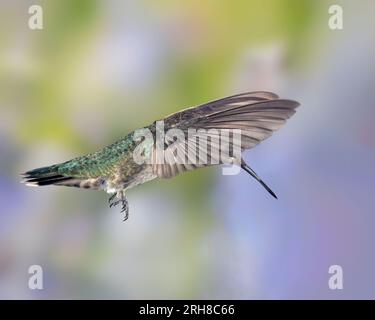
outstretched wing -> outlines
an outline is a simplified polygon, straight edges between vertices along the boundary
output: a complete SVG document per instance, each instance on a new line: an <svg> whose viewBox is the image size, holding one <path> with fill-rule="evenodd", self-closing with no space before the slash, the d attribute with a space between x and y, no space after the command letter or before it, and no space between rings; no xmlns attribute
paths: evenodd
<svg viewBox="0 0 375 320"><path fill-rule="evenodd" d="M169 178L184 172L208 165L226 163L219 156L223 154L230 154L236 142L232 135L225 136L221 133L225 131L240 130L240 146L241 150L252 148L265 139L282 126L288 118L292 116L299 103L291 100L279 99L276 94L260 91L234 95L175 113L164 119L164 130L177 129L184 133L184 139L173 139L165 142L164 159L161 164L156 147L153 148L153 173L162 178ZM189 130L198 132L189 135ZM202 137L205 144L200 144Z"/></svg>

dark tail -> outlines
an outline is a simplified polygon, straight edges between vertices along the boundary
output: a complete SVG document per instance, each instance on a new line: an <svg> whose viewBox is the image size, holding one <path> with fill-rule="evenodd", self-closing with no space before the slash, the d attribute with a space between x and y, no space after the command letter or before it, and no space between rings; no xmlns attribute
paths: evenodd
<svg viewBox="0 0 375 320"><path fill-rule="evenodd" d="M276 195L254 171L242 160L241 163L241 168L245 170L247 172L259 182L275 199L278 199Z"/></svg>
<svg viewBox="0 0 375 320"><path fill-rule="evenodd" d="M65 176L58 173L58 165L51 165L53 166L43 167L28 171L22 175L24 180L22 182L29 186L41 186L57 184L72 179L72 177Z"/></svg>

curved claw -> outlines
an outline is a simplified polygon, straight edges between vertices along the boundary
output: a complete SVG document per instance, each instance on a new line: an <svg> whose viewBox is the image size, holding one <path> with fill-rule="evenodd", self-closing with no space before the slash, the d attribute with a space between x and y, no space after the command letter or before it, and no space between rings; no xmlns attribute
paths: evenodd
<svg viewBox="0 0 375 320"><path fill-rule="evenodd" d="M121 213L125 213L123 219L123 221L126 221L128 219L129 215L129 211L128 202L123 191L120 191L115 194L112 195L109 199L109 206L110 208L114 207L120 203L122 203ZM117 197L117 198L115 201L115 197Z"/></svg>
<svg viewBox="0 0 375 320"><path fill-rule="evenodd" d="M109 207L111 208L116 206L122 201L120 200L116 200L118 201L113 201L115 202L110 203Z"/></svg>
<svg viewBox="0 0 375 320"><path fill-rule="evenodd" d="M128 219L129 215L129 211L128 202L126 198L124 197L122 201L122 206L121 213L125 212L123 219L123 221L126 221Z"/></svg>
<svg viewBox="0 0 375 320"><path fill-rule="evenodd" d="M112 200L116 197L116 193L113 194L113 196L112 194L108 200L108 201L111 205Z"/></svg>

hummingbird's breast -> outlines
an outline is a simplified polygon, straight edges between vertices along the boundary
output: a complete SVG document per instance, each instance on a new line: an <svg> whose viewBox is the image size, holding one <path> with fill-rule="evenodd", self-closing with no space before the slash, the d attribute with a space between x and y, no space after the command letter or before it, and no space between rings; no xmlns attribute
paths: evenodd
<svg viewBox="0 0 375 320"><path fill-rule="evenodd" d="M115 192L132 188L136 186L152 180L158 176L153 172L151 165L144 165L142 166L133 167L130 171L128 167L125 171L121 166L116 173L110 177L104 180L102 185L102 189L109 193L115 193Z"/></svg>
<svg viewBox="0 0 375 320"><path fill-rule="evenodd" d="M144 150L144 154L150 154L153 146L153 141L148 141L144 142L140 141L135 141L133 138L133 134L129 134L127 137L111 148L111 149L120 150L121 152L115 164L104 179L102 186L102 189L108 193L112 193L128 189L140 184L150 181L157 177L153 172L152 165L146 162L142 162L136 161L135 156L140 145L142 145L141 150Z"/></svg>

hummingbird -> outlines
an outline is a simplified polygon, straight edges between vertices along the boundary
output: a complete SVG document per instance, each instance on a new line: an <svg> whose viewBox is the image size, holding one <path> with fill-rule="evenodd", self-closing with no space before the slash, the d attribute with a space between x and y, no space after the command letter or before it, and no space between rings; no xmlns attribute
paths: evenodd
<svg viewBox="0 0 375 320"><path fill-rule="evenodd" d="M123 220L127 220L129 215L129 207L125 192L131 188L157 178L171 178L185 172L213 165L229 164L241 168L253 177L268 191L270 195L277 199L276 195L244 160L241 155L242 152L255 146L278 130L294 113L299 103L293 100L281 99L274 93L263 91L256 91L233 95L174 113L143 128L135 131L96 152L61 163L30 170L22 174L24 183L28 186L46 186L51 185L73 187L96 190L103 190L110 194L109 206L113 207L121 204L121 211L124 215ZM197 139L204 138L204 143L200 144ZM225 152L227 157L221 157Z"/></svg>

